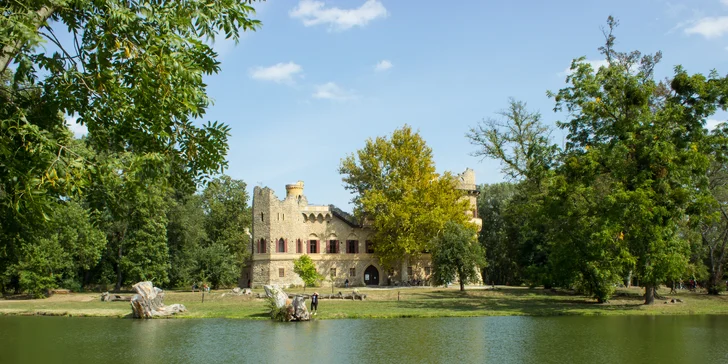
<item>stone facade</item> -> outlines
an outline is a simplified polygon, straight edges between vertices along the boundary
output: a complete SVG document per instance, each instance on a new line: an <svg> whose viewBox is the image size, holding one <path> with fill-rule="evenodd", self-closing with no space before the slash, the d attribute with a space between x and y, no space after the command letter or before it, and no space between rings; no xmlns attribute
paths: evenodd
<svg viewBox="0 0 728 364"><path fill-rule="evenodd" d="M304 184L300 181L286 186L286 197L281 201L269 187L255 187L253 192L251 258L248 271L244 273L243 281L248 280L252 287L275 284L285 287L293 285L302 286L303 282L293 270L293 260L307 253L317 266L319 273L327 277L323 285L331 285L330 276L334 272L334 285L341 287L347 278L351 286L375 285L388 285L401 280L417 280L426 281L430 273L430 257L424 254L418 261L405 263L399 270L384 271L372 251L369 241L372 231L368 227L360 225L348 214L332 205L309 205L303 193ZM468 168L459 178L460 188L467 191L465 198L470 200L471 210L466 212L477 225L483 225L477 217L475 178L474 171Z"/></svg>

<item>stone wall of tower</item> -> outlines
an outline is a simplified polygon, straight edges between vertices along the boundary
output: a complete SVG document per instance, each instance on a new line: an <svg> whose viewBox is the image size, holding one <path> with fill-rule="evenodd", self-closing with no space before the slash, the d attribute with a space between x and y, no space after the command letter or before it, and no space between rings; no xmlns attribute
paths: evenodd
<svg viewBox="0 0 728 364"><path fill-rule="evenodd" d="M465 213L470 217L470 221L480 228L482 227L482 219L479 218L477 214L477 197L479 193L477 188L474 170L467 168L465 171L457 176L458 180L458 189L462 190L466 193L462 198L467 200L469 204L469 210Z"/></svg>

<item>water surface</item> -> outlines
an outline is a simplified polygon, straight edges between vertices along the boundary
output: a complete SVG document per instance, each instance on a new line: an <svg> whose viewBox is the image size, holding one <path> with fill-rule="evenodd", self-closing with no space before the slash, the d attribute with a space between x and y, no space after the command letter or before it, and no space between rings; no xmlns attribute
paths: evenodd
<svg viewBox="0 0 728 364"><path fill-rule="evenodd" d="M133 320L129 319L0 316L0 363L15 363L65 362L74 363L197 363L241 362L272 363L329 363L352 362L391 363L694 363L728 363L728 316L500 317L361 320L324 320L301 323L216 319Z"/></svg>

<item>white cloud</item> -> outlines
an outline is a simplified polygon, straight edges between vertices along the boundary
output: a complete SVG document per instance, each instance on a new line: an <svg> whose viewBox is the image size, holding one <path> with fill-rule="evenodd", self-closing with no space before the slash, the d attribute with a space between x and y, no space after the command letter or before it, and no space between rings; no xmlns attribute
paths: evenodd
<svg viewBox="0 0 728 364"><path fill-rule="evenodd" d="M606 59L602 60L585 60L581 62L590 64L593 70L598 71L600 67L605 66L603 67L608 67L609 65L608 61ZM570 66L563 71L558 74L560 76L570 75L574 72L570 69Z"/></svg>
<svg viewBox="0 0 728 364"><path fill-rule="evenodd" d="M383 60L379 62L378 62L375 67L375 71L379 71L378 72L387 70L393 67L393 64L388 60Z"/></svg>
<svg viewBox="0 0 728 364"><path fill-rule="evenodd" d="M708 39L713 38L720 37L726 33L728 33L728 16L722 16L720 17L705 17L698 20L684 30L686 34L698 34L703 36Z"/></svg>
<svg viewBox="0 0 728 364"><path fill-rule="evenodd" d="M354 9L342 9L335 7L326 7L325 2L310 0L301 0L296 7L289 12L290 18L297 18L302 20L304 26L314 26L322 24L329 24L329 30L336 30L340 31L349 29L356 26L362 27L366 25L371 21L376 19L385 17L389 14L382 3L377 0L368 0L358 8Z"/></svg>
<svg viewBox="0 0 728 364"><path fill-rule="evenodd" d="M721 0L721 3L724 5L728 6L728 0Z"/></svg>
<svg viewBox="0 0 728 364"><path fill-rule="evenodd" d="M75 138L80 138L88 133L87 127L78 123L77 121L79 117L77 114L73 116L66 116L66 125L74 134Z"/></svg>
<svg viewBox="0 0 728 364"><path fill-rule="evenodd" d="M706 122L705 128L711 131L717 128L719 124L724 123L725 123L725 121L713 119L707 119Z"/></svg>
<svg viewBox="0 0 728 364"><path fill-rule="evenodd" d="M250 71L251 78L258 80L290 84L294 82L293 76L303 71L301 66L293 62L289 62L287 63L279 63L269 67L256 67Z"/></svg>
<svg viewBox="0 0 728 364"><path fill-rule="evenodd" d="M316 91L313 95L312 94L313 98L324 99L337 100L341 101L355 98L354 97L354 94L341 88L333 82L329 82L324 84L315 86Z"/></svg>

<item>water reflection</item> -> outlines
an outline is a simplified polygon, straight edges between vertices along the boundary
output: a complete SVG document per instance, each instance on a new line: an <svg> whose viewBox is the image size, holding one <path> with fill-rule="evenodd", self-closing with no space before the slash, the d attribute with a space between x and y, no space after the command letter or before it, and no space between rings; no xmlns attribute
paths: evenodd
<svg viewBox="0 0 728 364"><path fill-rule="evenodd" d="M3 362L16 363L54 362L107 363L270 362L274 363L309 362L324 363L347 362L396 363L611 363L728 363L728 317L720 316L660 317L503 317L316 321L305 323L276 323L268 321L252 321L213 319L199 320L162 320L140 321L124 319L43 317L0 317L0 350Z"/></svg>

